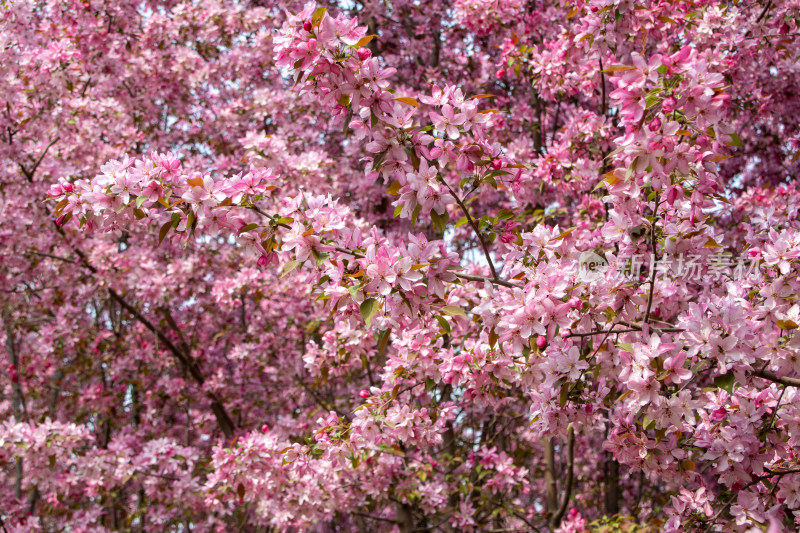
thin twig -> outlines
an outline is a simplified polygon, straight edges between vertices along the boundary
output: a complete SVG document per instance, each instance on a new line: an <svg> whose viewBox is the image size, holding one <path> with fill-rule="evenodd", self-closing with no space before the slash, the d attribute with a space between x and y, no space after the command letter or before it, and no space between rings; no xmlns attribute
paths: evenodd
<svg viewBox="0 0 800 533"><path fill-rule="evenodd" d="M650 289L648 298L648 302L645 315L643 322L648 323L649 321L651 309L653 301L655 279L657 271L656 264L658 259L656 249L656 234L657 214L660 201L660 196L656 198L653 216L653 222L651 228L651 237L652 257L650 285Z"/></svg>
<svg viewBox="0 0 800 533"><path fill-rule="evenodd" d="M470 225L478 238L491 271L493 279L498 280L498 275L488 249L488 247L477 225L463 202L456 194L445 180L440 175L440 182L445 185L451 195L464 213Z"/></svg>

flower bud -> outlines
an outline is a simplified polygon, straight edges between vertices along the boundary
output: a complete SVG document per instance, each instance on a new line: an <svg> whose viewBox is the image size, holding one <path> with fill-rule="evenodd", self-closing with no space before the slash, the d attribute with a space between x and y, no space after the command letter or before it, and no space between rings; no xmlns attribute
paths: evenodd
<svg viewBox="0 0 800 533"><path fill-rule="evenodd" d="M359 396L363 399L365 399L369 397L370 395L369 391L365 390L361 390L359 393Z"/></svg>
<svg viewBox="0 0 800 533"><path fill-rule="evenodd" d="M310 33L312 29L312 22L308 20L304 22L303 27L303 28L305 31Z"/></svg>
<svg viewBox="0 0 800 533"><path fill-rule="evenodd" d="M547 340L545 337L541 335L537 337L536 342L537 347L541 349L542 347L543 349L547 342Z"/></svg>
<svg viewBox="0 0 800 533"><path fill-rule="evenodd" d="M57 197L61 195L63 191L61 185L56 183L56 184L51 185L49 189L48 190L47 194L52 197Z"/></svg>
<svg viewBox="0 0 800 533"><path fill-rule="evenodd" d="M664 99L662 103L662 111L665 113L670 113L675 110L677 103L676 99L671 96Z"/></svg>
<svg viewBox="0 0 800 533"><path fill-rule="evenodd" d="M503 78L505 74L505 70L501 68L496 71L495 76L497 79L501 79Z"/></svg>
<svg viewBox="0 0 800 533"><path fill-rule="evenodd" d="M661 118L655 117L648 125L649 130L654 132L659 130L661 127L662 123L660 119Z"/></svg>
<svg viewBox="0 0 800 533"><path fill-rule="evenodd" d="M371 51L367 48L360 48L357 50L357 54L358 58L362 61L365 61L371 57Z"/></svg>
<svg viewBox="0 0 800 533"><path fill-rule="evenodd" d="M502 167L502 163L498 158L497 160L496 158L491 161L491 165L492 169L497 170L498 170Z"/></svg>

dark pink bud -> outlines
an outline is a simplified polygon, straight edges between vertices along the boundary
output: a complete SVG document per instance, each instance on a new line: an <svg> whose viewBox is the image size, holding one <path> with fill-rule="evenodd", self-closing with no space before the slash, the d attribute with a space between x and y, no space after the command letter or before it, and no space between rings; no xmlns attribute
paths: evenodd
<svg viewBox="0 0 800 533"><path fill-rule="evenodd" d="M303 25L303 29L307 32L311 32L313 26L311 21L305 21Z"/></svg>
<svg viewBox="0 0 800 533"><path fill-rule="evenodd" d="M262 425L261 430L261 431L266 433L267 432L269 431L269 426L265 424L266 425Z"/></svg>
<svg viewBox="0 0 800 533"><path fill-rule="evenodd" d="M676 99L671 96L664 99L662 103L662 112L669 113L675 110L677 103Z"/></svg>
<svg viewBox="0 0 800 533"><path fill-rule="evenodd" d="M59 226L63 225L66 215L60 215L56 220L56 224Z"/></svg>
<svg viewBox="0 0 800 533"><path fill-rule="evenodd" d="M60 184L52 184L48 190L47 194L52 197L57 197L61 195L63 191L62 192L62 188Z"/></svg>
<svg viewBox="0 0 800 533"><path fill-rule="evenodd" d="M67 192L72 192L74 189L73 184L65 181L61 181L60 184L63 190Z"/></svg>
<svg viewBox="0 0 800 533"><path fill-rule="evenodd" d="M497 79L501 79L503 78L505 74L505 70L501 68L496 71L495 76Z"/></svg>
<svg viewBox="0 0 800 533"><path fill-rule="evenodd" d="M542 348L546 345L547 341L546 337L542 336L538 336L536 340L536 344L538 348Z"/></svg>
<svg viewBox="0 0 800 533"><path fill-rule="evenodd" d="M269 258L265 255L261 255L257 261L257 265L262 268L267 266L269 262Z"/></svg>
<svg viewBox="0 0 800 533"><path fill-rule="evenodd" d="M362 61L365 61L371 57L371 51L367 48L360 48L357 50L357 54L358 58Z"/></svg>
<svg viewBox="0 0 800 533"><path fill-rule="evenodd" d="M747 251L747 255L752 258L759 257L761 256L761 249L758 247L752 247Z"/></svg>
<svg viewBox="0 0 800 533"><path fill-rule="evenodd" d="M501 161L498 159L493 159L491 162L491 167L495 170L499 170L502 166L502 161Z"/></svg>
<svg viewBox="0 0 800 533"><path fill-rule="evenodd" d="M660 129L662 124L662 123L660 119L661 118L655 117L648 125L649 130L654 132Z"/></svg>
<svg viewBox="0 0 800 533"><path fill-rule="evenodd" d="M365 399L369 397L370 395L369 391L365 390L361 390L359 393L359 396L363 399Z"/></svg>

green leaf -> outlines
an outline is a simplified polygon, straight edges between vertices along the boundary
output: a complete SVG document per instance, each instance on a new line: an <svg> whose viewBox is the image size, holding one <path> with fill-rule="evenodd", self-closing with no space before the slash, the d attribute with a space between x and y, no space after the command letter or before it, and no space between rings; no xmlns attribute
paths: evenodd
<svg viewBox="0 0 800 533"><path fill-rule="evenodd" d="M187 220L186 227L187 231L189 231L193 230L196 224L196 216L193 210L190 209L187 214Z"/></svg>
<svg viewBox="0 0 800 533"><path fill-rule="evenodd" d="M324 17L327 10L325 7L320 7L313 13L311 21L313 25L318 25Z"/></svg>
<svg viewBox="0 0 800 533"><path fill-rule="evenodd" d="M361 303L360 308L360 312L368 328L371 324L371 321L377 312L379 307L379 303L375 298L370 298L365 300Z"/></svg>
<svg viewBox="0 0 800 533"><path fill-rule="evenodd" d="M285 264L279 277L279 278L283 278L296 269L301 263L295 260L294 260Z"/></svg>
<svg viewBox="0 0 800 533"><path fill-rule="evenodd" d="M442 312L449 316L459 316L467 318L467 316L463 309L460 307L452 305L442 307Z"/></svg>
<svg viewBox="0 0 800 533"><path fill-rule="evenodd" d="M441 328L444 332L449 333L451 332L451 327L449 323L444 317L436 315L438 316L435 317L439 324Z"/></svg>
<svg viewBox="0 0 800 533"><path fill-rule="evenodd" d="M136 204L136 208L140 208L142 205L147 199L147 197L143 195L141 195L137 197Z"/></svg>
<svg viewBox="0 0 800 533"><path fill-rule="evenodd" d="M348 287L348 290L354 301L357 297L359 286L355 285Z"/></svg>
<svg viewBox="0 0 800 533"><path fill-rule="evenodd" d="M446 228L449 221L449 215L446 210L445 213L440 216L435 210L431 210L430 215L433 222L440 230L443 234Z"/></svg>
<svg viewBox="0 0 800 533"><path fill-rule="evenodd" d="M374 157L373 162L373 169L377 171L381 168L385 159L388 154L388 150L383 152L379 153Z"/></svg>
<svg viewBox="0 0 800 533"><path fill-rule="evenodd" d="M162 225L160 229L158 239L158 244L160 247L160 245L166 236L169 231L169 230L172 225L172 220L171 220Z"/></svg>
<svg viewBox="0 0 800 533"><path fill-rule="evenodd" d="M329 254L322 252L317 252L316 250L312 250L311 252L317 266L321 266L324 262L329 256Z"/></svg>
<svg viewBox="0 0 800 533"><path fill-rule="evenodd" d="M252 224L248 224L242 228L239 232L239 235L250 231L259 227L259 223L250 223Z"/></svg>
<svg viewBox="0 0 800 533"><path fill-rule="evenodd" d="M654 91L648 94L645 99L646 109L650 109L661 101L658 93Z"/></svg>
<svg viewBox="0 0 800 533"><path fill-rule="evenodd" d="M736 132L730 134L731 138L731 142L727 144L732 146L741 147L743 147L743 144L740 138Z"/></svg>
<svg viewBox="0 0 800 533"><path fill-rule="evenodd" d="M392 329L388 327L388 329L383 331L380 335L378 343L379 345L379 351L381 354L385 353L386 348L391 334Z"/></svg>
<svg viewBox="0 0 800 533"><path fill-rule="evenodd" d="M625 174L625 178L626 180L630 178L633 173L635 167L639 158L639 156L637 156L631 163L627 169Z"/></svg>
<svg viewBox="0 0 800 533"><path fill-rule="evenodd" d="M415 148L411 147L407 147L405 151L407 152L411 159L414 170L417 171L419 170L420 160L416 152Z"/></svg>
<svg viewBox="0 0 800 533"><path fill-rule="evenodd" d="M465 216L464 216L460 218L455 225L455 228L457 228L467 223L468 221L467 217Z"/></svg>
<svg viewBox="0 0 800 533"><path fill-rule="evenodd" d="M416 221L421 211L421 206L419 203L413 210L411 218L412 228L415 227Z"/></svg>
<svg viewBox="0 0 800 533"><path fill-rule="evenodd" d="M735 377L732 371L720 376L717 376L714 380L714 384L715 386L724 390L731 394L733 393L733 389L735 382Z"/></svg>
<svg viewBox="0 0 800 533"><path fill-rule="evenodd" d="M633 345L630 343L621 343L616 345L621 350L633 353Z"/></svg>

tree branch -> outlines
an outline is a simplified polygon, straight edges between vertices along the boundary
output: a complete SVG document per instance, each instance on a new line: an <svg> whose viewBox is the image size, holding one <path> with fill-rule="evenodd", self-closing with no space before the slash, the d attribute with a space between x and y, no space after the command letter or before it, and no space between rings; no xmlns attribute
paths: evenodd
<svg viewBox="0 0 800 533"><path fill-rule="evenodd" d="M159 339L176 358L190 373L198 385L202 387L206 381L196 363L189 354L183 352L161 331L157 328L145 317L125 300L122 296L112 289L109 288L109 294L116 301L134 317L138 321L157 336ZM215 416L219 426L226 437L231 438L234 432L235 426L218 397L212 391L206 391L206 394L211 401L211 409Z"/></svg>
<svg viewBox="0 0 800 533"><path fill-rule="evenodd" d="M18 163L24 175L25 175L29 182L32 182L34 174L41 162L52 145L56 143L59 139L59 137L56 137L47 145L34 164L32 168L28 170L20 163Z"/></svg>
<svg viewBox="0 0 800 533"><path fill-rule="evenodd" d="M788 377L778 377L775 373L765 370L753 370L750 374L767 380L787 386L794 387L800 387L800 379L796 378Z"/></svg>
<svg viewBox="0 0 800 533"><path fill-rule="evenodd" d="M574 428L570 427L569 430L567 448L567 479L561 503L557 513L551 519L551 529L554 530L559 526L568 506L573 486L574 478L574 445L575 439L574 432Z"/></svg>
<svg viewBox="0 0 800 533"><path fill-rule="evenodd" d="M491 271L493 280L499 279L498 275L488 250L488 247L477 225L471 216L467 208L462 201L456 194L445 180L440 175L440 182L445 185L451 195L464 213L470 225L478 238Z"/></svg>

